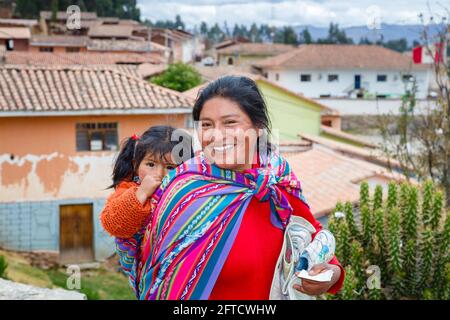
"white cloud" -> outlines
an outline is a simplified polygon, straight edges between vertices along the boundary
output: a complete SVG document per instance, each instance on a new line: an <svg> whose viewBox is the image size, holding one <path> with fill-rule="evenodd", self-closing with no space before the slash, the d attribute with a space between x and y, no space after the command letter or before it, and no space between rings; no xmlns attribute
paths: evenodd
<svg viewBox="0 0 450 320"><path fill-rule="evenodd" d="M357 1L339 0L256 0L252 1L238 0L170 0L166 1L144 0L138 0L142 16L153 21L158 20L174 19L175 15L179 14L188 26L198 25L202 20L210 24L217 22L221 25L226 20L230 28L236 23L249 25L254 22L258 23L267 23L277 25L288 25L309 24L317 26L326 26L331 22L336 22L342 26L365 25L368 20L367 8L375 5L380 8L380 15L382 23L410 24L419 23L418 13L424 13L427 20L428 14L427 0L361 0ZM441 5L446 6L450 11L450 0L429 0L431 8L434 13L447 14Z"/></svg>

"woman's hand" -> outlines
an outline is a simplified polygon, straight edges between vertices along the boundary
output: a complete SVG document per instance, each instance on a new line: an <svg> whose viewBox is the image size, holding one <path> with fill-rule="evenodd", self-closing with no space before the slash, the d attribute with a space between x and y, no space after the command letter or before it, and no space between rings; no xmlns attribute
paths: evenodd
<svg viewBox="0 0 450 320"><path fill-rule="evenodd" d="M143 178L143 179L141 183L136 192L136 196L141 204L143 205L147 200L156 190L160 185L162 180L149 175L148 175Z"/></svg>
<svg viewBox="0 0 450 320"><path fill-rule="evenodd" d="M320 295L327 292L340 278L341 274L341 270L338 266L331 264L324 263L322 264L318 264L313 266L309 272L310 275L316 275L320 273L324 272L328 270L332 270L333 272L332 279L328 282L320 282L307 279L301 279L302 284L301 286L296 284L293 288L305 294L315 296Z"/></svg>

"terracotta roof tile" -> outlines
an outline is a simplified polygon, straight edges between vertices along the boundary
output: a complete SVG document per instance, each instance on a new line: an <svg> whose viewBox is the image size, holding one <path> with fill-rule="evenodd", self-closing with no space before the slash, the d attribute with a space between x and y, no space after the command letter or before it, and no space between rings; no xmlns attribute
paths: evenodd
<svg viewBox="0 0 450 320"><path fill-rule="evenodd" d="M32 66L8 65L0 67L0 113L18 111L61 111L94 110L125 110L130 109L137 110L154 109L189 108L193 105L193 102L177 92L157 86L145 81L109 68L95 68L79 66Z"/></svg>
<svg viewBox="0 0 450 320"><path fill-rule="evenodd" d="M82 65L101 64L132 63L138 64L141 63L160 63L160 60L149 54L139 53L108 53L86 52L72 53L38 52L39 53L29 52L9 51L5 53L5 63L10 64L48 65L49 64L57 65L64 64L78 64Z"/></svg>
<svg viewBox="0 0 450 320"><path fill-rule="evenodd" d="M80 12L80 16L81 20L93 20L97 19L97 13L95 12ZM45 20L50 20L52 17L52 12L50 11L40 11L40 18L42 18ZM58 11L56 17L59 20L66 20L68 16L67 12L65 11Z"/></svg>
<svg viewBox="0 0 450 320"><path fill-rule="evenodd" d="M141 52L148 52L150 48L151 52L159 51L169 51L170 49L162 45L152 42L150 47L148 41L138 40L123 40L95 39L91 39L88 43L87 50L94 51L118 51Z"/></svg>
<svg viewBox="0 0 450 320"><path fill-rule="evenodd" d="M353 203L359 201L359 182L373 176L379 176L383 177L387 180L400 180L402 176L389 173L384 167L362 160L351 158L330 150L316 146L310 150L305 152L295 153L283 153L294 172L301 181L304 194L313 214L317 217L330 213L334 208L338 201L349 201Z"/></svg>
<svg viewBox="0 0 450 320"><path fill-rule="evenodd" d="M133 25L120 24L122 25L116 24L103 24L99 25L96 25L91 27L88 32L88 36L91 37L127 37L127 38L132 36L133 29Z"/></svg>
<svg viewBox="0 0 450 320"><path fill-rule="evenodd" d="M21 26L32 27L38 25L38 20L34 19L24 19L4 18L0 18L0 25L4 25Z"/></svg>
<svg viewBox="0 0 450 320"><path fill-rule="evenodd" d="M31 33L29 28L27 27L0 27L0 39L28 39L31 37Z"/></svg>
<svg viewBox="0 0 450 320"><path fill-rule="evenodd" d="M33 35L30 41L30 45L35 46L69 46L86 47L88 42L89 38L85 36L58 35Z"/></svg>
<svg viewBox="0 0 450 320"><path fill-rule="evenodd" d="M237 53L241 55L253 55L272 56L280 54L289 51L293 50L295 47L291 45L281 44L256 43L239 43L234 45L233 45L217 50L217 53L222 54L235 54Z"/></svg>
<svg viewBox="0 0 450 320"><path fill-rule="evenodd" d="M389 49L380 46L372 45L340 45L318 44L302 45L296 49L255 63L255 66L269 68L294 68L306 70L321 69L348 69L393 70L423 69L429 67L425 65L415 65L410 57Z"/></svg>

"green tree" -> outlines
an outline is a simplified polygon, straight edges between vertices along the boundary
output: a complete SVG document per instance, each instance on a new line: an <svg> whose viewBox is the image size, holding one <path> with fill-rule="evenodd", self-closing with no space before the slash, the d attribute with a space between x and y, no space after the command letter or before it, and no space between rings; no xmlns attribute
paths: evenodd
<svg viewBox="0 0 450 320"><path fill-rule="evenodd" d="M207 35L208 31L208 27L206 22L202 21L200 27L200 33L203 35Z"/></svg>
<svg viewBox="0 0 450 320"><path fill-rule="evenodd" d="M180 63L176 63L170 65L166 71L162 74L158 76L153 77L150 81L155 84L168 88L181 92L188 90L201 84L202 80L201 75L191 66L186 64Z"/></svg>
<svg viewBox="0 0 450 320"><path fill-rule="evenodd" d="M58 0L52 0L51 5L51 21L53 21L53 22L57 20L58 4Z"/></svg>
<svg viewBox="0 0 450 320"><path fill-rule="evenodd" d="M406 38L400 38L402 39L394 40L390 40L383 44L385 47L402 53L408 50L408 46Z"/></svg>
<svg viewBox="0 0 450 320"><path fill-rule="evenodd" d="M180 16L181 15L176 15L175 20L174 28L177 29L185 30L185 24L182 20Z"/></svg>
<svg viewBox="0 0 450 320"><path fill-rule="evenodd" d="M302 44L310 44L314 41L312 41L312 37L308 29L309 28L304 28L300 34L300 38L299 43Z"/></svg>
<svg viewBox="0 0 450 320"><path fill-rule="evenodd" d="M298 43L297 35L295 31L292 27L288 26L276 30L274 41L276 43L280 43L297 45Z"/></svg>
<svg viewBox="0 0 450 320"><path fill-rule="evenodd" d="M339 25L332 22L331 22L329 27L328 34L327 38L317 40L318 43L327 44L352 44L353 40L352 39L347 37L345 31L339 29Z"/></svg>

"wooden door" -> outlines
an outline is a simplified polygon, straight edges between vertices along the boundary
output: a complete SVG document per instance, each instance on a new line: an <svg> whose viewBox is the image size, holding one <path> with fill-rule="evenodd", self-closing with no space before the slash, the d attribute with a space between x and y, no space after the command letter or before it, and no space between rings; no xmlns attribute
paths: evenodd
<svg viewBox="0 0 450 320"><path fill-rule="evenodd" d="M79 204L75 205L60 205L60 263L64 264L71 263L76 263L89 262L94 260L93 241L93 208L92 204Z"/></svg>

